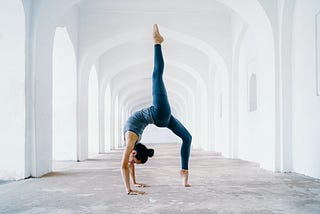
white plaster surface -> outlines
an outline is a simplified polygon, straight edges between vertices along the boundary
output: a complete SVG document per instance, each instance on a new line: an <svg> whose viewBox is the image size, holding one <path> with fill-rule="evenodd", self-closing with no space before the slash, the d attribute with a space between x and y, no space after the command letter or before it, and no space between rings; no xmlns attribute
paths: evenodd
<svg viewBox="0 0 320 214"><path fill-rule="evenodd" d="M1 67L0 90L0 143L0 179L19 179L24 178L25 174L25 116L26 118L25 109L25 19L23 6L21 2L17 0L11 1L2 1L0 8L0 63Z"/></svg>
<svg viewBox="0 0 320 214"><path fill-rule="evenodd" d="M320 9L320 1L296 1L296 5L294 17L295 23L293 33L293 110L292 114L293 118L293 170L298 172L320 178L320 169L318 164L320 147L319 141L320 137L319 126L320 128L320 100L319 96L316 96L316 70L315 43L316 39L315 26L315 17Z"/></svg>

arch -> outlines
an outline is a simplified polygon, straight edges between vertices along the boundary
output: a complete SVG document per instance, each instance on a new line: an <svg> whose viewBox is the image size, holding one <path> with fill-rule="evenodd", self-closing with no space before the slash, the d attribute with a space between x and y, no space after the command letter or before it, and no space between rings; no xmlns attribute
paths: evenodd
<svg viewBox="0 0 320 214"><path fill-rule="evenodd" d="M99 129L98 98L99 95L98 90L98 77L96 67L95 65L92 65L89 77L88 84L88 150L89 154L99 153L100 150L99 145Z"/></svg>
<svg viewBox="0 0 320 214"><path fill-rule="evenodd" d="M127 109L129 106L138 105L133 103L135 103L148 102L150 107L151 101L151 97L143 93L143 92L152 90L150 89L152 88L139 87L141 88L134 88L136 89L125 94L122 92L119 93L119 100L119 105L117 105L122 107L119 109L120 113L122 111L120 109ZM114 123L117 130L122 130L122 128L124 124L127 117L122 119L115 113L117 120L116 119ZM180 94L176 92L171 92L170 95L173 98L175 98L175 100L179 100L179 104L184 102L184 100ZM122 140L122 135L120 135L116 134L113 141L117 142L121 142ZM129 114L133 113L133 108L132 106L130 110L129 108ZM122 91L127 91L126 89L122 89ZM115 95L115 100L118 96L118 95ZM119 124L118 121L122 121ZM175 106L172 107L175 108ZM117 109L117 107L114 108ZM188 105L183 105L186 106ZM128 116L130 115L125 115ZM115 132L118 133L120 132Z"/></svg>
<svg viewBox="0 0 320 214"><path fill-rule="evenodd" d="M276 84L279 81L275 63L275 45L274 34L272 26L266 12L258 1L246 0L242 1L230 0L218 0L218 1L234 10L244 21L252 31L257 44L256 48L257 52L257 63L259 66L259 75L265 81L260 85L259 92L263 97L269 97L269 99L262 104L264 105L259 105L259 114L264 115L260 119L259 125L263 124L265 130L270 130L267 132L263 131L263 127L258 130L260 137L261 135L259 142L260 146L256 151L260 154L255 161L259 163L263 169L275 170L275 150L279 143L280 136L277 130L280 118L278 116L279 100L275 97L279 92Z"/></svg>
<svg viewBox="0 0 320 214"><path fill-rule="evenodd" d="M111 149L111 141L112 137L111 126L111 116L107 113L111 112L111 92L110 85L108 84L104 93L104 99L102 100L100 105L101 105L104 107L100 109L103 111L100 115L100 136L101 134L102 138L100 138L100 143L103 143L104 147L103 151L110 151Z"/></svg>
<svg viewBox="0 0 320 214"><path fill-rule="evenodd" d="M143 108L149 107L150 105L149 99L146 99L146 101L142 100L140 102L140 99L138 104L138 102L129 104L128 106L131 106L130 111L130 112L134 112L139 110ZM179 112L184 112L184 109L180 103L180 102L173 100L172 102L172 106L171 110L173 115L177 115L177 117L182 118L179 116L182 116L183 114L180 115Z"/></svg>
<svg viewBox="0 0 320 214"><path fill-rule="evenodd" d="M178 142L180 141L178 137L173 134L170 130L166 129L160 129L154 126L149 125L151 126L147 126L143 133L141 140L142 142L153 143L159 143L164 142L169 143L174 142ZM131 112L134 112L143 108L150 106L150 99L145 99L148 101L144 102L142 98L141 100L140 97L134 104L133 102L135 101L129 102L131 103L127 105L131 107ZM171 113L180 119L180 117L176 114L174 113L179 112L183 112L182 107L179 102L183 101L184 100L180 98L175 98L171 103ZM127 117L124 118L127 119Z"/></svg>
<svg viewBox="0 0 320 214"><path fill-rule="evenodd" d="M200 108L203 108L197 112L201 112L201 116L196 116L196 110L193 106L193 112L191 117L193 121L197 121L197 124L193 125L192 124L193 130L197 127L198 131L193 131L194 135L193 139L197 139L199 138L198 142L210 142L208 136L208 127L206 126L207 102L207 91L206 84L200 74L196 70L189 66L183 63L173 60L166 60L166 66L171 66L179 69L183 71L183 74L186 74L191 77L195 79L199 83L191 90L195 90L197 94L201 94L201 96L195 96L197 100L196 102L192 102L191 107L195 103L201 103ZM132 62L119 64L119 66L113 66L112 70L106 75L102 81L101 88L101 94L105 94L103 89L110 84L115 85L116 89L113 88L112 94L117 94L117 88L121 89L122 85L128 85L125 79L121 79L121 83L113 84L109 82L116 77L121 71L133 66L136 66L152 61L152 58L144 59L146 58L140 60ZM148 78L150 74L150 70L145 70L145 74ZM136 79L136 75L143 77L144 73L134 74ZM114 115L110 115L110 119L115 116ZM117 46L110 48L110 51L116 47ZM171 74L166 74L167 77ZM103 97L99 98L103 100ZM188 124L189 127L192 125ZM125 43L129 41L124 41ZM133 74L130 72L131 76ZM103 103L105 101L100 101ZM199 90L196 88L199 87ZM134 84L138 84L137 82Z"/></svg>
<svg viewBox="0 0 320 214"><path fill-rule="evenodd" d="M26 125L27 134L26 139L26 146L30 155L28 160L30 160L29 175L37 177L52 171L52 59L53 41L56 27L62 16L68 12L77 1L71 0L62 5L52 1L44 0L34 4L29 1L23 1L28 15L29 34L28 37L28 49L27 80L28 84L26 88L26 96L27 98L26 107L28 118Z"/></svg>
<svg viewBox="0 0 320 214"><path fill-rule="evenodd" d="M193 79L194 77L194 81L200 81L196 86L198 85L200 87L200 91L196 91L193 93L197 94L201 94L201 96L195 96L197 100L189 105L194 111L196 111L194 106L194 103L201 103L201 108L203 109L199 112L202 112L207 113L207 97L208 97L207 93L206 84L193 68L187 65L180 62L177 62L173 60L166 60L166 62L167 66L171 66L178 69L173 69L175 70L179 70L179 69L183 71L183 75L187 74L188 76L190 75ZM177 83L184 87L177 87L180 88L185 88L183 82L178 80L179 76L175 77L176 72L173 74L166 74L166 75L168 79L172 79L173 77L178 81ZM198 116L199 120L202 120L201 124L196 125L196 127L203 127L203 124L207 117L206 114L202 114L201 118ZM119 70L115 69L114 75L109 76L108 79L113 78L118 74L119 74L121 70ZM196 90L196 88L194 84L191 89L191 86L187 86L187 88L190 88L188 91ZM130 68L130 65L135 66L141 64L138 62L131 64L126 65ZM109 85L109 82L105 81L104 80L102 84L103 84L102 88L106 87L105 86L105 85ZM121 84L115 84L117 88L121 88ZM201 128L202 132L206 132L207 128ZM150 75L150 71L146 71L146 76ZM135 74L135 78L136 76L137 75L143 77L143 74L138 73L140 74ZM150 60L142 60L141 63L144 63ZM121 80L122 84L126 85L124 80ZM116 94L117 90L115 92L113 89L113 94ZM204 142L209 142L209 140L205 141L201 141ZM204 133L201 136L207 135ZM126 68L120 67L119 68L125 69ZM194 115L193 119L193 121L195 117ZM104 94L103 92L100 94ZM194 139L196 139L195 136Z"/></svg>
<svg viewBox="0 0 320 214"><path fill-rule="evenodd" d="M76 160L76 149L77 145L76 142L77 138L76 127L76 101L77 97L76 88L77 90L76 81L76 58L74 49L66 27L57 27L56 29L53 46L53 69L52 81L53 79L52 88L52 137L53 147L52 151L54 160Z"/></svg>
<svg viewBox="0 0 320 214"><path fill-rule="evenodd" d="M234 158L238 158L239 136L239 67L240 63L239 61L240 55L241 45L245 37L246 33L248 29L248 25L244 24L241 29L234 46L233 53L233 61L232 65L233 69L231 77L231 83L232 87L231 91L232 101L232 112L230 116L231 116L232 125L231 130L231 135L232 141L231 139L232 157Z"/></svg>
<svg viewBox="0 0 320 214"><path fill-rule="evenodd" d="M146 30L138 30L134 32L125 33L109 38L104 39L98 42L91 47L82 58L80 61L80 67L79 65L80 72L88 72L87 66L96 61L99 56L103 53L115 47L133 40L139 35L143 35L146 34ZM194 48L206 54L213 61L217 64L222 67L222 70L227 70L226 64L222 57L218 54L216 50L202 40L196 38L162 27L161 29L168 39L172 39L173 40ZM194 74L197 75L198 71ZM88 76L85 73L84 76Z"/></svg>
<svg viewBox="0 0 320 214"><path fill-rule="evenodd" d="M228 125L229 119L228 110L229 102L228 104L229 98L228 100L229 94L229 82L228 73L224 72L216 72L214 86L215 87L214 92L213 101L214 99L214 114L215 122L214 120L215 125L214 126L215 130L214 141L214 150L219 152L226 157L230 157L230 146Z"/></svg>
<svg viewBox="0 0 320 214"><path fill-rule="evenodd" d="M113 89L113 93L115 94L119 94L119 90L120 90L125 87L127 90L131 89L132 84L133 85L140 85L144 87L147 86L151 86L151 78L146 78L148 79L143 78L144 74L140 72L139 73L135 73L131 72L132 77L129 79L130 78L124 79L123 75L124 76L126 76L126 71L124 71L118 73L117 77L118 81L113 79L117 79L116 78L115 76L110 82L111 85L114 85ZM183 82L176 78L168 75L165 80L169 82L174 82L169 89L173 89L173 91L175 87L172 86L177 86L177 88L184 89L187 93L188 94L192 94L192 87L187 85L183 84ZM149 94L151 99L151 90L147 91L145 91ZM138 84L140 80L141 84ZM121 79L121 83L120 85L120 78Z"/></svg>
<svg viewBox="0 0 320 214"><path fill-rule="evenodd" d="M34 148L31 150L38 154L44 148L51 144L50 137L51 139L51 128L48 122L51 115L50 102L45 102L49 96L50 92L50 75L46 75L51 72L51 63L48 56L49 50L40 49L36 48L34 56L36 61L32 65L35 71L31 76L35 76L37 80L42 80L38 82L33 81L28 89L28 94L36 105L34 109L29 106L33 120L29 124L31 131L30 141ZM263 9L257 1L247 0L241 2L233 0L218 0L238 13L251 25L256 28L256 35L261 40L259 50L259 54L263 53L265 57L260 63L264 70L268 70L268 80L273 89L274 66L273 55L274 48L273 44L272 29ZM73 6L81 0L62 1L66 4L59 5L45 0L35 5L35 20L40 20L35 23L35 36L33 42L34 47L39 47L42 43L51 44L52 37L50 36L58 19L68 11ZM85 155L81 154L83 142L87 141L87 133L82 131L87 129L87 111L86 107L87 97L87 85L83 82L87 82L90 66L99 54L95 50L91 49L90 57L85 56L80 62L78 84L78 98L79 102L78 115L80 116L78 126L78 139L79 145L78 160L85 159ZM42 156L35 155L35 168L39 170L34 172L35 175L41 175L50 170L47 159L42 160ZM274 99L271 99L267 109L273 109L274 105ZM266 123L274 125L273 117L270 117ZM271 167L263 161L262 167L266 168ZM275 95L274 89L269 91L270 95ZM270 133L269 139L274 137L274 133ZM92 62L87 61L85 58L91 58ZM38 142L46 142L43 146ZM117 41L110 41L109 45ZM220 66L224 65L220 63L216 64ZM52 7L52 10L45 9ZM34 93L36 87L38 91ZM108 49L103 46L102 49ZM243 5L247 5L246 9ZM42 73L39 71L47 71Z"/></svg>
<svg viewBox="0 0 320 214"><path fill-rule="evenodd" d="M119 109L119 97L117 94L115 97L115 103L114 107L115 105L114 112L115 117L114 120L114 130L115 136L118 136L118 140L116 140L115 145L116 146L115 149L120 148L121 148L120 144L122 137L121 130L122 130L120 126L119 117L120 114L118 113L120 112Z"/></svg>
<svg viewBox="0 0 320 214"><path fill-rule="evenodd" d="M179 112L181 116L175 115L181 122L185 122L185 126L189 127L194 134L195 130L196 122L200 123L199 122L203 120L201 117L197 117L196 111L197 113L197 111L195 106L197 102L195 93L189 88L187 86L185 90L180 90L186 87L183 86L174 79L167 82L169 88L173 83L174 85L178 84L180 85L179 90L177 90L169 91L169 102L173 104L171 107L175 107L175 103L179 103L177 104L182 107L178 108L184 111ZM121 99L127 103L131 102L127 102L129 98L133 96L132 94L137 94L135 90L134 92L127 94L125 98ZM149 88L141 87L143 88L136 88L136 90L142 90L137 93L139 94L146 91L151 91L151 87ZM142 95L148 97L149 102L149 106L152 102L151 97L147 95ZM126 104L122 105L122 106L126 107L127 105ZM134 113L130 109L129 112ZM179 102L174 102L176 100ZM196 136L195 139L197 139Z"/></svg>
<svg viewBox="0 0 320 214"><path fill-rule="evenodd" d="M0 54L1 75L0 82L0 97L4 102L0 107L0 139L2 147L0 151L0 179L21 179L29 176L30 164L28 161L30 157L28 154L28 149L25 148L25 137L27 133L25 132L26 114L25 85L26 87L25 74L26 57L25 53L26 28L25 24L26 20L23 4L18 0L13 0L11 1L2 1L0 11L0 47L1 45Z"/></svg>
<svg viewBox="0 0 320 214"><path fill-rule="evenodd" d="M191 87L185 86L181 83L179 82L175 79L168 78L167 83L168 87L172 89L172 85L177 86L177 90L168 91L169 99L170 103L173 99L174 101L172 94L173 95L177 94L180 99L180 103L184 103L185 108L190 112L191 109L191 115L195 115L196 109L195 111L196 95L191 89ZM152 99L150 94L151 92L151 85L147 87L144 87L143 84L137 84L141 87L135 87L135 89L130 91L126 88L122 88L120 92L117 94L121 94L121 103L126 102L127 102L128 99L137 97L137 94L142 95L149 98L149 102L151 105ZM126 106L122 104L121 106ZM136 92L138 91L139 93Z"/></svg>
<svg viewBox="0 0 320 214"><path fill-rule="evenodd" d="M130 99L125 99L125 100L122 104L123 108L127 110L128 110L129 114L131 114L138 110L140 110L141 109L137 107L148 107L152 104L151 103L150 97L147 97L142 94L143 95L133 97ZM186 111L184 106L187 106L185 100L181 94L174 92L171 95L174 99L169 102L172 103L171 108L174 109L178 109L184 112ZM144 91L144 88L134 92L136 93L134 94L139 94L139 92Z"/></svg>

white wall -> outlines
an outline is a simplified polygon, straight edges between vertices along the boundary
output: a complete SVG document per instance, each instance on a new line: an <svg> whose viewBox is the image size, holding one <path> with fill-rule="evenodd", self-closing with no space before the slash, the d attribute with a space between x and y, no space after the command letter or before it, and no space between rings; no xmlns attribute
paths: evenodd
<svg viewBox="0 0 320 214"><path fill-rule="evenodd" d="M0 98L1 102L0 109L0 140L1 144L0 155L0 179L17 179L24 178L25 174L25 90L25 41L26 37L24 8L20 0L13 0L11 1L2 1L0 9L0 60L1 71L0 84Z"/></svg>
<svg viewBox="0 0 320 214"><path fill-rule="evenodd" d="M253 72L260 73L259 68L257 64L257 55L256 51L255 40L252 33L249 29L246 33L241 45L239 61L239 93L239 133L239 137L238 154L239 158L259 163L260 161L259 157L263 151L260 152L259 149L262 143L262 140L259 136L262 127L260 126L259 121L259 117L263 116L258 114L261 107L262 103L261 101L258 105L258 110L254 112L249 112L249 92L248 90L250 73ZM260 91L258 91L258 101L263 99ZM257 79L259 76L257 73ZM260 85L257 87L261 87ZM261 79L261 72L260 77Z"/></svg>
<svg viewBox="0 0 320 214"><path fill-rule="evenodd" d="M320 178L320 158L319 154L320 148L320 134L319 130L320 124L320 97L316 95L316 72L320 67L316 68L316 41L320 44L320 29L318 24L318 33L316 33L316 22L315 24L316 15L320 10L320 1L316 0L310 0L306 1L298 0L296 2L294 18L293 41L293 56L292 60L293 64L293 170L296 172L319 178ZM318 55L320 51L318 47Z"/></svg>
<svg viewBox="0 0 320 214"><path fill-rule="evenodd" d="M214 151L220 152L224 157L230 157L230 143L229 121L229 93L228 89L229 85L229 81L227 73L217 70L215 75L214 90L214 124L215 132L214 142L215 148L214 146Z"/></svg>

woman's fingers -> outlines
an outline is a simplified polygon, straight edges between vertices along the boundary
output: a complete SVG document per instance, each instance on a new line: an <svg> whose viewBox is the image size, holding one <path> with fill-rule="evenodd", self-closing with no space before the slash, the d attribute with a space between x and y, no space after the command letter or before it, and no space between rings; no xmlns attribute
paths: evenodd
<svg viewBox="0 0 320 214"><path fill-rule="evenodd" d="M139 195L136 193L131 191L128 195Z"/></svg>
<svg viewBox="0 0 320 214"><path fill-rule="evenodd" d="M143 195L148 194L146 192L142 191L135 190L131 190L129 195Z"/></svg>

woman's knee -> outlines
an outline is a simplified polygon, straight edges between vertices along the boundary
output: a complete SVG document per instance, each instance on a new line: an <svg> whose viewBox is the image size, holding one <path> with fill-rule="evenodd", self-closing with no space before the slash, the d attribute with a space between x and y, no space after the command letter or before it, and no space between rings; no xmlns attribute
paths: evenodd
<svg viewBox="0 0 320 214"><path fill-rule="evenodd" d="M189 144L191 144L192 140L192 135L189 133L185 134L185 136L183 137L183 141Z"/></svg>

